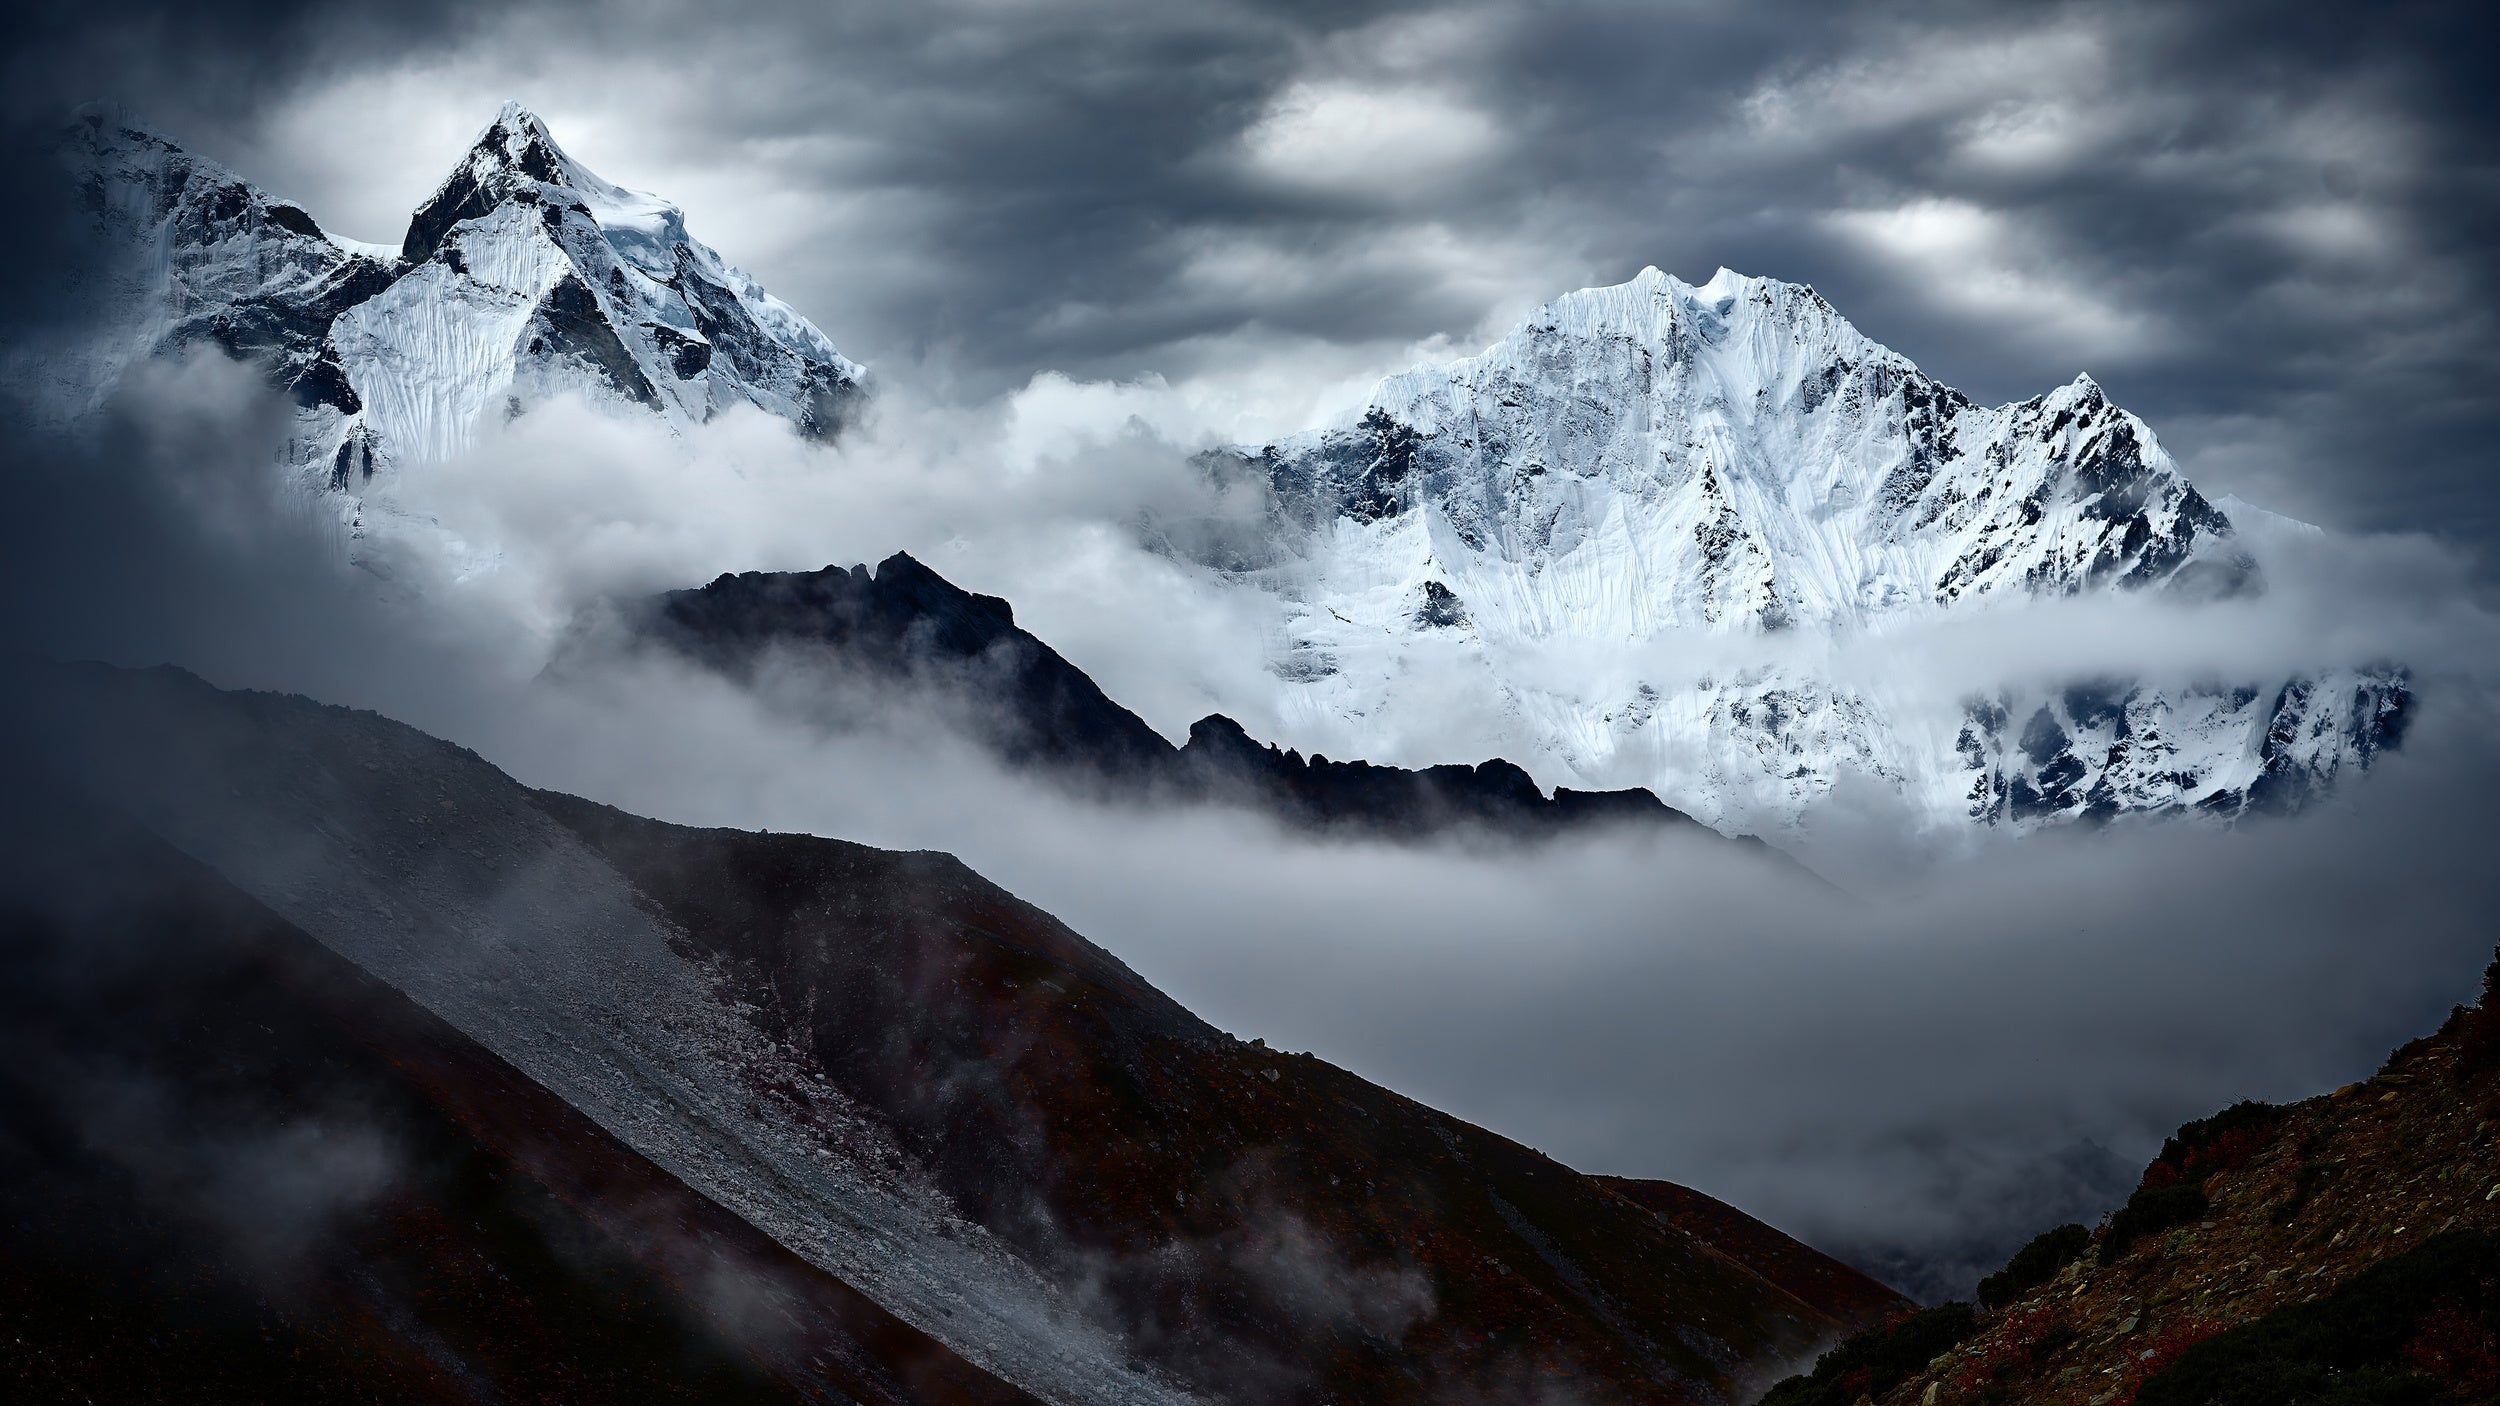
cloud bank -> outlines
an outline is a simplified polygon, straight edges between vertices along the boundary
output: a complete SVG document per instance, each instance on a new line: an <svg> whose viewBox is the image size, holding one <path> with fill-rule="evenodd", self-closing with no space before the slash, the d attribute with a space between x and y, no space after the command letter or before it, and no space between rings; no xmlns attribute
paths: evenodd
<svg viewBox="0 0 2500 1406"><path fill-rule="evenodd" d="M770 420L730 420L683 442L561 403L518 418L400 498L417 531L396 555L352 565L327 514L271 510L269 448L280 427L244 369L212 359L148 371L99 421L66 436L21 438L8 472L30 495L5 556L8 636L21 650L189 665L222 685L277 687L380 710L473 748L521 779L680 822L809 831L902 848L942 848L1063 918L1221 1027L1320 1055L1589 1170L1684 1180L1931 1295L1962 1291L2030 1231L2102 1210L2168 1127L2241 1097L2296 1097L2352 1079L2466 993L2487 951L2494 887L2477 838L2500 770L2491 607L2463 566L2416 540L2290 541L2266 597L2186 608L2137 601L2012 615L1840 664L1934 682L2080 657L2113 668L2267 666L2367 644L2400 652L2423 679L2424 714L2404 752L2301 818L2228 830L2159 822L1937 848L1909 832L1884 795L1841 790L1814 819L1814 861L1844 890L1696 836L1626 837L1518 853L1317 842L1220 809L1156 814L1086 804L1008 774L905 708L828 735L792 704L833 687L797 664L753 691L641 655L591 656L543 671L586 608L737 567L809 567L911 548L976 586L1007 591L1035 627L1159 722L1188 715L1191 671L1240 666L1226 631L1256 628L1226 593L1133 545L1136 508L1200 491L1180 449L1151 426L1165 392L1045 383L977 422L893 407L883 429L835 451L804 445ZM1122 692L1121 677L1164 681L1145 698ZM1064 639L1041 614L1091 625Z"/></svg>

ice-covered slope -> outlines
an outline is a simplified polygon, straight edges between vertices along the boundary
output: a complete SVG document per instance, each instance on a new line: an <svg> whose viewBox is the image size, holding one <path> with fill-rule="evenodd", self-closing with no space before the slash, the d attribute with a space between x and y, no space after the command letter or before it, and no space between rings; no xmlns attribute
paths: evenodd
<svg viewBox="0 0 2500 1406"><path fill-rule="evenodd" d="M1981 407L1858 332L1812 289L1723 271L1697 287L1649 269L1628 283L1558 298L1481 356L1388 378L1351 423L1213 457L1213 469L1266 495L1266 530L1203 554L1278 601L1273 700L1220 700L1282 715L1304 744L1402 762L1454 713L1471 710L1547 782L1646 786L1691 813L1734 826L1789 819L1853 770L1896 786L1933 813L1995 819L2287 801L2376 751L2402 712L2402 679L2365 673L2149 694L1994 698L1948 714L1911 708L1811 666L1812 645L2040 597L2143 588L2215 595L2260 587L2228 517L2187 482L2145 423L2109 402L2088 376L2015 405ZM1772 648L1727 649L1729 636L1762 637Z"/></svg>
<svg viewBox="0 0 2500 1406"><path fill-rule="evenodd" d="M863 372L810 323L689 234L679 206L607 183L561 150L540 118L508 103L414 216L396 253L326 236L308 213L108 111L82 113L71 144L87 205L105 231L135 251L114 281L110 345L83 382L90 399L133 357L206 343L264 361L304 408L292 458L317 485L359 493L379 474L456 454L481 422L562 392L683 426L745 403L788 419L811 437L832 437L860 396Z"/></svg>
<svg viewBox="0 0 2500 1406"><path fill-rule="evenodd" d="M223 167L190 154L115 111L97 106L79 113L68 143L80 202L98 234L102 337L68 355L43 358L55 401L74 413L93 406L134 359L205 343L264 362L273 378L305 407L352 413L358 401L326 337L337 315L381 293L398 274L397 260L383 252L334 240L298 204L270 197Z"/></svg>

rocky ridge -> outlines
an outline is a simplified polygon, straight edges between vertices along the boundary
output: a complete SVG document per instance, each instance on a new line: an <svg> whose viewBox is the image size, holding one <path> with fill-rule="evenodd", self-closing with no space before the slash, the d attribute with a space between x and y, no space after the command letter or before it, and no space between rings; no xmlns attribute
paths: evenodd
<svg viewBox="0 0 2500 1406"><path fill-rule="evenodd" d="M767 670L791 665L810 671L795 705L809 720L838 729L867 725L896 712L941 719L1009 763L1109 800L1239 805L1298 827L1410 838L1476 835L1540 840L1608 825L1690 827L1691 821L1644 790L1544 792L1525 771L1501 759L1411 769L1311 756L1258 741L1223 714L1201 718L1177 748L1043 641L1016 625L1009 601L965 591L903 552L875 566L831 567L812 573L739 573L629 606L625 622L631 642L657 645L752 684Z"/></svg>

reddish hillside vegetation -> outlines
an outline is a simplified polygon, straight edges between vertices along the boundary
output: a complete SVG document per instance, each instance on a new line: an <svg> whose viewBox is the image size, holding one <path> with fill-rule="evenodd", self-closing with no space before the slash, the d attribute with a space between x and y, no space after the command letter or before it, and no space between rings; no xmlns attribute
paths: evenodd
<svg viewBox="0 0 2500 1406"><path fill-rule="evenodd" d="M1950 1406L2021 1402L2055 1406L2479 1406L2500 1397L2500 968L2496 961L2479 1004L2457 1010L2439 1032L2401 1047L2374 1078L2287 1107L2244 1103L2184 1126L2146 1171L2138 1191L2099 1227L2052 1230L1981 1287L1981 1304L1930 1309L1860 1335L1826 1354L1813 1373L1776 1386L1762 1406Z"/></svg>

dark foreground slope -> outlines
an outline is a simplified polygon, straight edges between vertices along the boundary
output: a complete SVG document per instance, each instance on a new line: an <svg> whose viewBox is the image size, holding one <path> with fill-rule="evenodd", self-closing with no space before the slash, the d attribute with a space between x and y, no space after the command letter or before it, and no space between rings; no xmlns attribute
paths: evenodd
<svg viewBox="0 0 2500 1406"><path fill-rule="evenodd" d="M1915 1308L1914 1301L1873 1278L1716 1199L1680 1185L1658 1180L1601 1176L1592 1179L1708 1244L1822 1311L1842 1320L1874 1322Z"/></svg>
<svg viewBox="0 0 2500 1406"><path fill-rule="evenodd" d="M0 1206L0 1395L14 1401L795 1401L1032 1403L635 1154L545 1089L161 841L19 773L0 799Z"/></svg>
<svg viewBox="0 0 2500 1406"><path fill-rule="evenodd" d="M1391 836L1430 836L1468 830L1539 839L1601 824L1693 825L1646 790L1543 793L1523 769L1503 760L1415 769L1331 760L1256 742L1232 719L1213 714L1193 725L1186 744L1176 748L1040 639L1016 625L1008 601L964 591L906 554L897 553L875 568L725 575L700 588L669 593L636 607L628 624L635 634L730 675L749 679L776 658L822 665L826 685L814 700L827 715L901 707L944 718L1012 764L1036 769L1100 794L1247 805L1298 826L1354 828Z"/></svg>
<svg viewBox="0 0 2500 1406"><path fill-rule="evenodd" d="M1980 1289L1981 1306L1950 1304L1842 1344L1811 1375L1775 1387L1764 1406L1996 1406L2485 1406L2500 1399L2500 960L2475 1007L2459 1008L2439 1032L2401 1047L2372 1079L2288 1106L2243 1103L2183 1126L2146 1170L2140 1189L2096 1230L2073 1226L2048 1231Z"/></svg>
<svg viewBox="0 0 2500 1406"><path fill-rule="evenodd" d="M376 716L270 695L222 694L180 674L76 670L48 678L32 727L52 762L325 947L379 976L528 1079L480 1099L522 1127L569 1115L684 1196L787 1250L783 1266L838 1300L846 1287L881 1313L822 1327L825 1307L784 1305L775 1275L734 1264L705 1276L680 1320L722 1303L775 1305L757 1318L830 1333L828 1348L926 1400L984 1399L981 1373L1051 1401L1487 1401L1682 1402L1728 1400L1864 1318L1812 1299L1571 1169L1324 1064L1217 1033L1077 934L942 855L892 853L825 839L681 828L522 788L472 755ZM940 1345L941 1387L911 1384L916 1338ZM787 1386L789 1364L741 1343L748 1370Z"/></svg>

